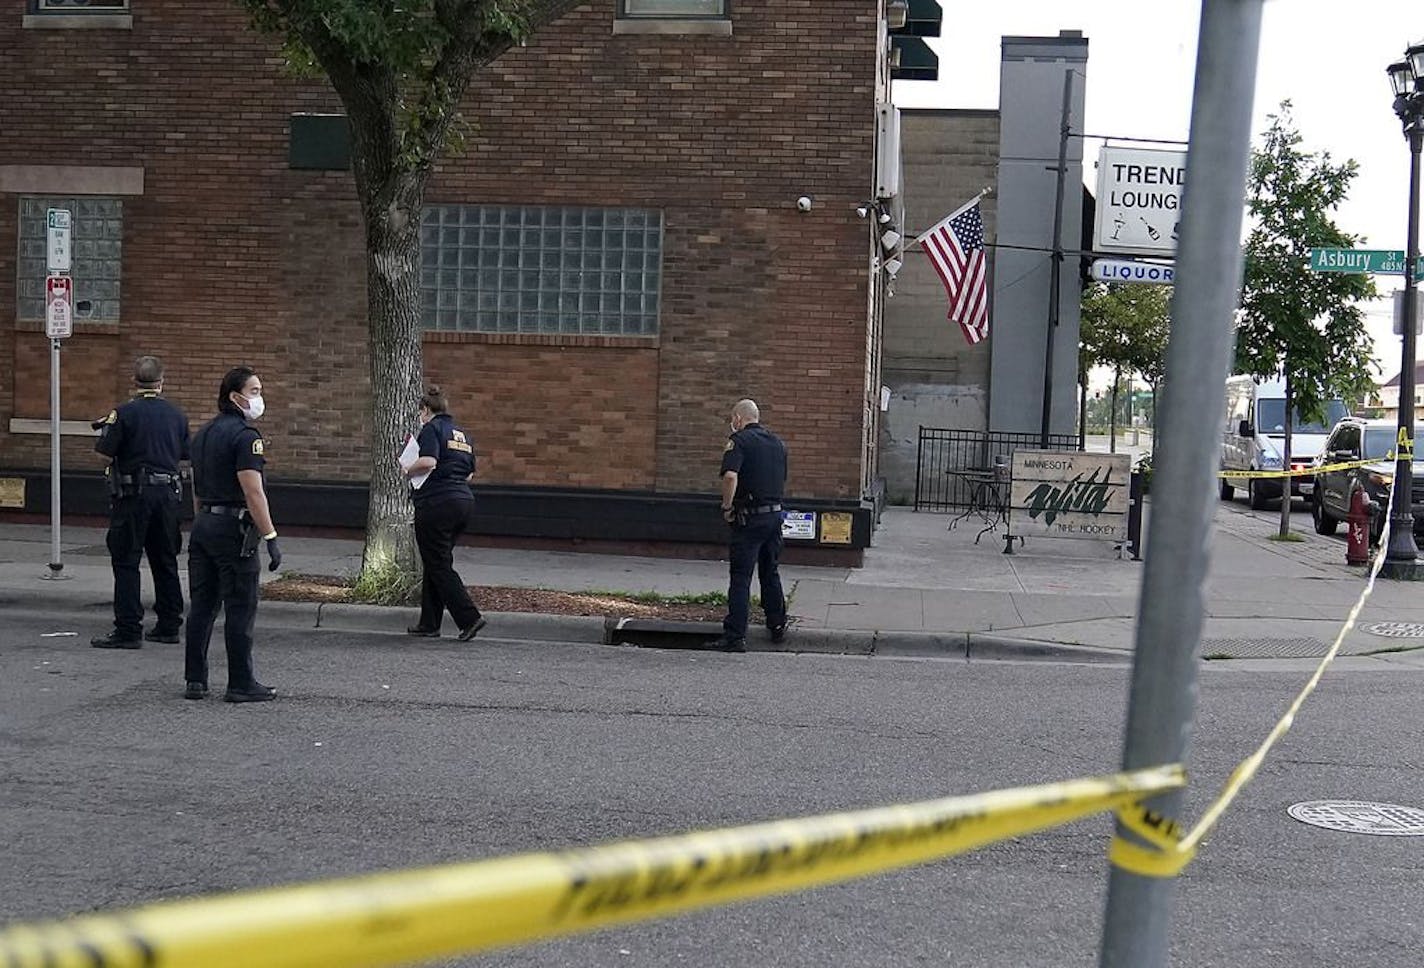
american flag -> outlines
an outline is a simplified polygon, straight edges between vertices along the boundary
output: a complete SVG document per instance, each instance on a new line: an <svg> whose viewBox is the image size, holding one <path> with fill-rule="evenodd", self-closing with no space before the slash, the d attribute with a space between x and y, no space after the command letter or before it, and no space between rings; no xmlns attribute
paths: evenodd
<svg viewBox="0 0 1424 968"><path fill-rule="evenodd" d="M973 201L962 207L923 234L916 240L926 253L939 276L949 297L948 319L959 324L967 341L973 345L988 336L989 322L983 223L977 196Z"/></svg>

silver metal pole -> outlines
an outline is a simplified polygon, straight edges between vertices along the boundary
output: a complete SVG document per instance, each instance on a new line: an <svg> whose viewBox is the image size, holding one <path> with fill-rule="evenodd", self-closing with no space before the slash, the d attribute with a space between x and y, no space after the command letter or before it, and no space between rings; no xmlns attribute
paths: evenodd
<svg viewBox="0 0 1424 968"><path fill-rule="evenodd" d="M1164 445L1154 453L1153 500L1123 758L1127 766L1185 761L1196 696L1197 653L1204 616L1203 594L1216 493L1215 472L1220 463L1217 423L1202 416L1222 412L1242 265L1241 238L1253 99L1263 0L1203 0L1183 215L1160 426ZM1099 964L1104 968L1153 968L1167 963L1173 880L1143 877L1116 868L1111 871ZM1184 797L1178 792L1150 800L1152 809L1176 819ZM1117 836L1136 839L1119 824Z"/></svg>
<svg viewBox="0 0 1424 968"><path fill-rule="evenodd" d="M61 494L60 489L60 339L51 339L51 390L50 394L51 426L51 476L50 485L52 537L49 573L46 577L55 578L59 577L63 567L61 559L60 515Z"/></svg>

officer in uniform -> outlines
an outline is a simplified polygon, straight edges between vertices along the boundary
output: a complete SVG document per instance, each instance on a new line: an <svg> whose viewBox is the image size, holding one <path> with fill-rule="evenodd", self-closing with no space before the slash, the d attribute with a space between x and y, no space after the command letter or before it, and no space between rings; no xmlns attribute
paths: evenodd
<svg viewBox="0 0 1424 968"><path fill-rule="evenodd" d="M474 480L475 460L473 441L455 423L444 394L437 385L428 386L420 399L418 457L403 468L412 485L415 534L423 568L420 617L406 632L418 637L439 637L444 612L448 610L460 630L458 639L469 642L487 624L453 565L453 548L468 522L474 503L469 484Z"/></svg>
<svg viewBox="0 0 1424 968"><path fill-rule="evenodd" d="M745 652L750 602L750 582L754 566L760 578L762 604L773 643L783 642L787 626L786 605L778 569L782 545L782 506L787 469L787 450L781 439L760 424L759 408L753 400L743 399L734 406L731 417L731 434L724 450L721 467L721 507L724 519L731 525L729 609L723 624L724 632L710 647L724 651Z"/></svg>
<svg viewBox="0 0 1424 968"><path fill-rule="evenodd" d="M177 644L184 606L177 557L182 542L179 521L182 488L178 463L189 458L188 421L180 410L161 397L164 367L155 356L139 357L134 369L135 396L95 424L100 431L95 450L110 460L106 473L111 500L111 521L106 540L114 575L114 629L107 634L90 640L95 648L141 649L142 639ZM143 605L141 599L140 560L146 552L154 583L156 625L142 635Z"/></svg>
<svg viewBox="0 0 1424 968"><path fill-rule="evenodd" d="M257 607L260 564L256 549L265 540L270 570L276 571L282 560L263 485L264 449L261 433L249 423L264 413L261 382L251 368L235 367L224 376L218 395L219 413L200 430L192 442L192 461L196 516L189 544L190 609L187 626L185 663L186 699L203 699L208 691L208 645L219 608L225 611L225 638L229 682L224 698L231 702L257 702L275 699L276 690L256 680L252 661L252 639Z"/></svg>

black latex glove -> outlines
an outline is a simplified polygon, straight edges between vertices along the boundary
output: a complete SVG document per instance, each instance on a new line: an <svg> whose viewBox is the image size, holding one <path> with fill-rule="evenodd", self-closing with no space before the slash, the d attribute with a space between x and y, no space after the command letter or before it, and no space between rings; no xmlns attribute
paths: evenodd
<svg viewBox="0 0 1424 968"><path fill-rule="evenodd" d="M281 564L283 559L282 554L275 537L266 542L266 548L269 559L269 563L268 570L273 572L277 571Z"/></svg>

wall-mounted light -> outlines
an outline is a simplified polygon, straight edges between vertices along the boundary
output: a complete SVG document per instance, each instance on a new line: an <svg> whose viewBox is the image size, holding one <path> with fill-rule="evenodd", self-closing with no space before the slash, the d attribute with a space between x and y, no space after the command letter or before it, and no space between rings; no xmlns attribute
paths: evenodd
<svg viewBox="0 0 1424 968"><path fill-rule="evenodd" d="M887 0L886 7L886 15L887 25L890 30L898 30L904 28L908 20L909 6L909 0Z"/></svg>
<svg viewBox="0 0 1424 968"><path fill-rule="evenodd" d="M858 218L863 220L868 218L870 210L868 206L862 204L855 209Z"/></svg>
<svg viewBox="0 0 1424 968"><path fill-rule="evenodd" d="M884 270L890 279L894 279L903 266L903 261L897 258L892 258L884 263Z"/></svg>
<svg viewBox="0 0 1424 968"><path fill-rule="evenodd" d="M901 234L892 228L883 233L881 237L881 245L888 251L894 250L902 238Z"/></svg>

